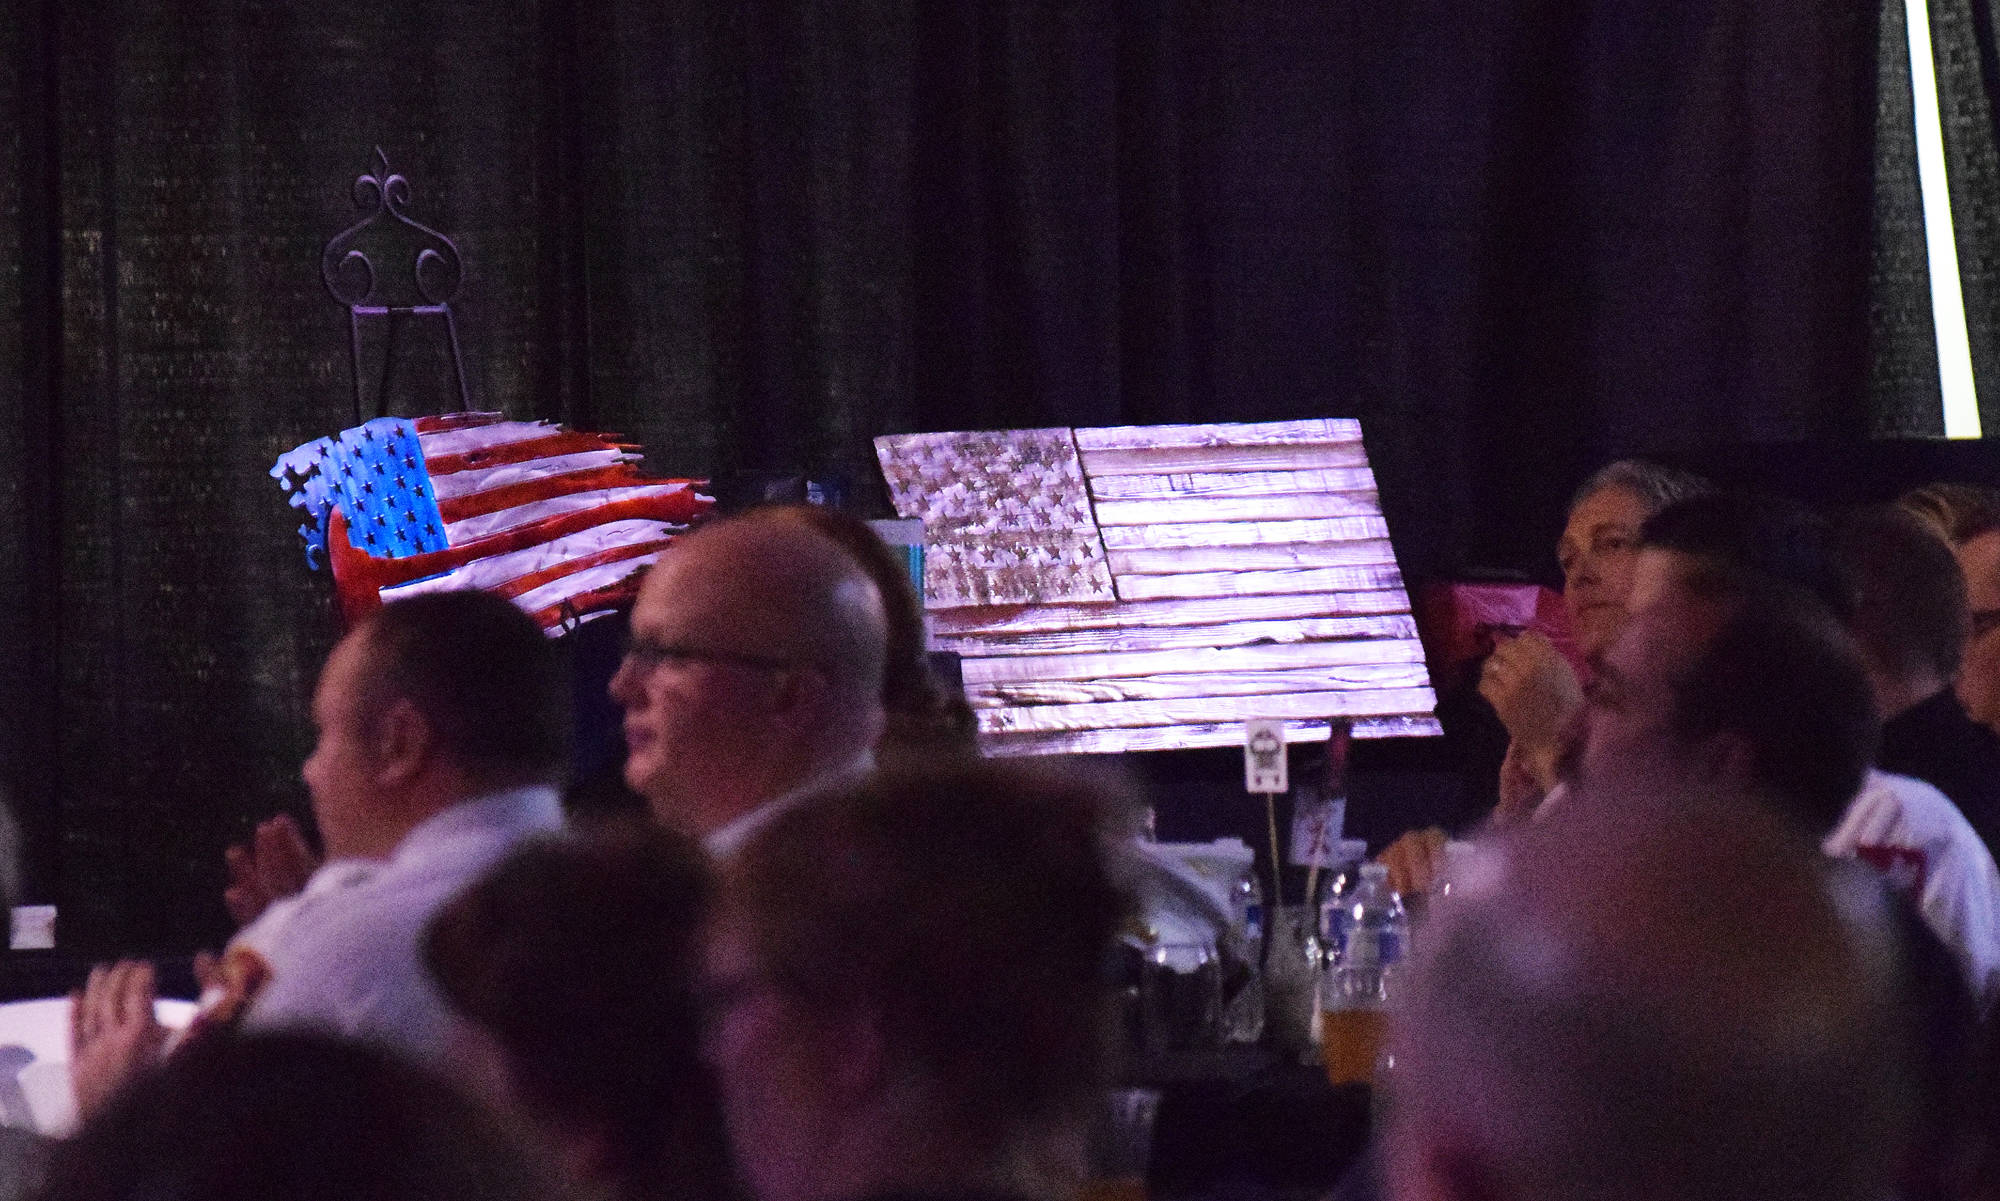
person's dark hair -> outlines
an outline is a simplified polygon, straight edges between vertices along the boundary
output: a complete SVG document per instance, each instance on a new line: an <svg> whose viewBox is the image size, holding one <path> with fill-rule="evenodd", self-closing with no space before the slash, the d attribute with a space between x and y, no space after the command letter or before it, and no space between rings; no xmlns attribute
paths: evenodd
<svg viewBox="0 0 2000 1201"><path fill-rule="evenodd" d="M756 955L780 977L781 987L819 1011L874 1013L890 1055L934 1084L956 1111L948 1115L962 1137L991 1152L1026 1126L1083 1112L1104 1078L1107 992L1102 965L1128 901L1108 873L1103 833L1111 799L1084 781L977 761L960 761L940 770L878 777L858 790L783 813L723 867L725 912L743 923Z"/></svg>
<svg viewBox="0 0 2000 1201"><path fill-rule="evenodd" d="M1987 533L2000 529L2000 489L1977 485L1951 482L1934 482L1909 491L1897 499L1897 506L1928 523L1938 534L1955 546Z"/></svg>
<svg viewBox="0 0 2000 1201"><path fill-rule="evenodd" d="M1848 634L1813 594L1761 575L1703 567L1684 582L1693 597L1722 607L1722 620L1675 688L1675 724L1684 735L1700 737L1726 732L1740 736L1751 750L1753 781L1763 795L1814 839L1822 839L1838 824L1873 761L1881 730L1866 672Z"/></svg>
<svg viewBox="0 0 2000 1201"><path fill-rule="evenodd" d="M1638 497L1647 511L1653 513L1680 500L1708 491L1712 486L1707 480L1691 473L1638 459L1623 459L1609 463L1591 474L1572 494L1568 508L1572 512L1585 500L1597 492L1614 487L1624 489Z"/></svg>
<svg viewBox="0 0 2000 1201"><path fill-rule="evenodd" d="M1733 491L1693 495L1657 511L1640 526L1639 546L1680 552L1726 572L1761 574L1803 590L1819 600L1839 621L1850 621L1855 611L1855 585L1846 573L1827 521L1805 505L1784 498Z"/></svg>
<svg viewBox="0 0 2000 1201"><path fill-rule="evenodd" d="M380 1050L315 1035L291 1033L198 1040L137 1081L55 1153L39 1199L49 1201L268 1201L273 1197L301 1201L541 1201L562 1195L558 1184L527 1158L498 1118L438 1079Z"/></svg>
<svg viewBox="0 0 2000 1201"><path fill-rule="evenodd" d="M501 780L559 778L567 768L570 729L568 685L555 648L532 619L504 598L480 591L449 591L416 596L391 602L364 619L369 679L381 704L400 697L408 700L425 718L446 750L469 770Z"/></svg>
<svg viewBox="0 0 2000 1201"><path fill-rule="evenodd" d="M1851 628L1865 655L1880 669L1904 677L1930 671L1950 680L1957 672L1971 628L1965 579L1951 551L1919 517L1885 504L1847 512L1835 526L1839 549L1857 585L1857 606Z"/></svg>
<svg viewBox="0 0 2000 1201"><path fill-rule="evenodd" d="M975 718L963 695L941 684L928 659L923 604L912 583L906 563L861 518L820 505L802 504L758 509L796 520L845 549L875 584L882 603L886 629L885 666L882 697L887 723L884 740L890 747L929 752L940 750L976 753Z"/></svg>
<svg viewBox="0 0 2000 1201"><path fill-rule="evenodd" d="M504 1052L511 1090L531 1117L551 1123L582 1123L605 1139L609 1169L622 1198L655 1197L707 1201L730 1194L727 1147L714 1086L700 1055L695 980L698 933L711 888L705 861L695 844L645 823L633 822L576 836L537 841L514 853L435 916L422 942L425 963L451 1008L488 1033Z"/></svg>

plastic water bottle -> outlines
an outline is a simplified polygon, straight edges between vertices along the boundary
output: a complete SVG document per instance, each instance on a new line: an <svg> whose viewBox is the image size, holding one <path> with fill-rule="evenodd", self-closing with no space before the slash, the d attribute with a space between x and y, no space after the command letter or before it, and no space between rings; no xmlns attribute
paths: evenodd
<svg viewBox="0 0 2000 1201"><path fill-rule="evenodd" d="M1321 1053L1330 1081L1336 1085L1368 1081L1374 1076L1381 1051L1387 1004L1408 942L1408 922L1399 897L1387 884L1387 867L1374 862L1362 864L1357 875L1347 877L1325 909L1327 961L1320 980Z"/></svg>
<svg viewBox="0 0 2000 1201"><path fill-rule="evenodd" d="M1231 888L1232 922L1247 953L1247 974L1229 996L1224 1013L1224 1038L1231 1043L1256 1043L1263 1034L1265 1001L1260 959L1264 940L1265 912L1264 898L1253 867L1247 864Z"/></svg>

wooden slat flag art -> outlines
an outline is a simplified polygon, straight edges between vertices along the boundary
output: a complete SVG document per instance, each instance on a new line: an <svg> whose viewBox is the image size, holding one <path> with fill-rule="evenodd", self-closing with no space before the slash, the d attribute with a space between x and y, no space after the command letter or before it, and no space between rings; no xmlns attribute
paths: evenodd
<svg viewBox="0 0 2000 1201"><path fill-rule="evenodd" d="M927 605L939 607L1016 604L1032 601L1112 601L1115 596L1105 545L1093 518L1072 430L1061 428L984 433L915 435L894 439L898 453L881 459L893 496L922 496L926 536L924 582Z"/></svg>
<svg viewBox="0 0 2000 1201"><path fill-rule="evenodd" d="M642 478L635 448L545 422L509 421L496 412L418 418L380 418L288 451L269 472L308 519L300 528L309 566L332 568L344 613L350 623L387 600L429 591L484 588L511 599L553 635L615 610L635 594L639 571L715 502L697 490L704 480Z"/></svg>
<svg viewBox="0 0 2000 1201"><path fill-rule="evenodd" d="M911 435L876 438L877 453L899 514L926 521L925 599L935 649L957 652L986 751L996 754L1112 752L1237 744L1246 719L1278 719L1293 742L1326 738L1330 719L1349 719L1356 737L1433 735L1435 698L1356 420L1325 419L1293 422ZM1100 561L1109 587L1095 582Z"/></svg>

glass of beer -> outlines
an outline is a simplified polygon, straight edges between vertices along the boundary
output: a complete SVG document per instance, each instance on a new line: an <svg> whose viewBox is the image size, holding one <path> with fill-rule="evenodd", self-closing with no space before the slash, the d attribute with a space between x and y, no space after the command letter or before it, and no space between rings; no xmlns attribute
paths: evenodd
<svg viewBox="0 0 2000 1201"><path fill-rule="evenodd" d="M1387 1018L1381 1009L1352 1008L1341 1010L1321 1010L1322 1060L1330 1082L1335 1085L1372 1082L1381 1050Z"/></svg>
<svg viewBox="0 0 2000 1201"><path fill-rule="evenodd" d="M1333 964L1323 972L1321 980L1320 1017L1322 1060L1332 1085L1372 1082L1375 1075L1386 1028L1384 971L1377 967Z"/></svg>

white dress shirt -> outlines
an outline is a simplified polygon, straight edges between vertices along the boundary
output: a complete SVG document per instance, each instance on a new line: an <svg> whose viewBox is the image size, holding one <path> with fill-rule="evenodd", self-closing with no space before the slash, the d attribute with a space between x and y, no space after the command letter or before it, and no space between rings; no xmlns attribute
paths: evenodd
<svg viewBox="0 0 2000 1201"><path fill-rule="evenodd" d="M1822 851L1831 856L1862 859L1880 870L1915 902L1925 923L1958 960L1974 996L1985 1009L2000 990L2000 874L1988 849L1956 806L1934 786L1913 778L1872 769L1834 831L1824 840Z"/></svg>
<svg viewBox="0 0 2000 1201"><path fill-rule="evenodd" d="M384 861L360 858L343 858L326 860L312 873L298 893L271 901L258 916L238 931L229 941L225 949L225 955L241 947L253 951L268 962L274 948L282 943L296 913L331 893L345 890L371 879L384 865Z"/></svg>
<svg viewBox="0 0 2000 1201"><path fill-rule="evenodd" d="M718 860L731 858L760 830L778 816L805 801L819 795L857 784L874 771L875 763L872 751L864 750L859 756L837 769L814 776L805 783L742 814L704 837L703 846L711 857Z"/></svg>
<svg viewBox="0 0 2000 1201"><path fill-rule="evenodd" d="M309 1027L381 1044L424 1060L441 1061L454 1019L421 963L421 936L435 913L525 838L561 829L562 813L555 789L534 785L461 802L420 823L372 873L306 892L290 907L264 952L272 975L245 1017L247 1028Z"/></svg>

